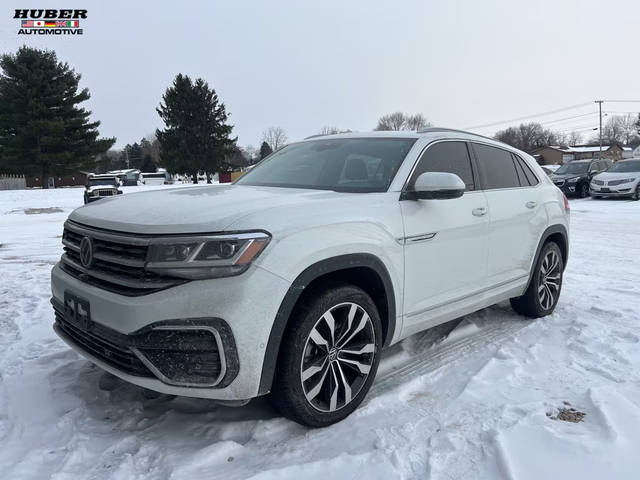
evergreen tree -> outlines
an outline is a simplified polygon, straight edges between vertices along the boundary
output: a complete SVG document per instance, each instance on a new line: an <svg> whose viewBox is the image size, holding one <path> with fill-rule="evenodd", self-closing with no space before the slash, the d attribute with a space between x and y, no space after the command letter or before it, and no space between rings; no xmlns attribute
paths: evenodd
<svg viewBox="0 0 640 480"><path fill-rule="evenodd" d="M91 168L99 154L106 152L115 142L114 138L98 139L100 122L89 122L90 112L77 105L91 98L88 89L77 90L80 77L67 63L59 62L55 52L22 46L15 54L5 54L0 57L0 130L0 165L4 171L41 176L42 188L48 188L48 177L53 174L60 175L73 170L87 166Z"/></svg>
<svg viewBox="0 0 640 480"><path fill-rule="evenodd" d="M260 148L260 159L262 159L271 154L273 150L271 148L267 142L265 141L264 140Z"/></svg>
<svg viewBox="0 0 640 480"><path fill-rule="evenodd" d="M228 115L224 103L220 102L215 90L210 88L204 80L199 78L193 82L187 75L177 74L172 86L168 88L163 96L163 103L156 109L166 126L165 130L156 130L156 136L160 145L160 157L163 165L171 173L187 173L192 175L196 184L198 172L219 172L225 165L225 158L235 147L236 138L230 138L232 126L227 124Z"/></svg>

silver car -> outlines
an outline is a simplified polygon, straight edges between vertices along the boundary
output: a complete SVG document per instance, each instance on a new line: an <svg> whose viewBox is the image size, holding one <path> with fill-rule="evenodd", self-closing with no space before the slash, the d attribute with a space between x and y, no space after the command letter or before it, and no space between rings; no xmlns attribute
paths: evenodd
<svg viewBox="0 0 640 480"><path fill-rule="evenodd" d="M590 193L592 198L611 197L630 197L634 200L640 200L640 159L627 160L621 161L616 163L606 171L596 175L592 179L590 183Z"/></svg>

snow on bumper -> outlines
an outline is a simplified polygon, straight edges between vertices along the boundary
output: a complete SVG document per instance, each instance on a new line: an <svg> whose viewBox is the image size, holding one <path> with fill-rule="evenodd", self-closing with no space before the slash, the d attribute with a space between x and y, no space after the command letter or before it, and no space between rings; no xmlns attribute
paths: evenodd
<svg viewBox="0 0 640 480"><path fill-rule="evenodd" d="M64 305L65 297L71 295L83 300L89 307L91 321L120 336L129 336L148 327L161 323L188 322L197 323L198 319L222 319L229 329L237 355L237 371L228 385L219 387L181 386L169 383L166 378L134 375L99 356L69 336L56 325L56 333L75 350L102 368L130 383L168 394L225 400L245 400L257 396L268 337L280 303L289 287L289 283L265 270L255 266L240 276L192 282L148 295L135 297L128 297L109 292L87 284L69 275L57 265L52 269L52 302ZM260 302L251 302L250 297L260 298Z"/></svg>

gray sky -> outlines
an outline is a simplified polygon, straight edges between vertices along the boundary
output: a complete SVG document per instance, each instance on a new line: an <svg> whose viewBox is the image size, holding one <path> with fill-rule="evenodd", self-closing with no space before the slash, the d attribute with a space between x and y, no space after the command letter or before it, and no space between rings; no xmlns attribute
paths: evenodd
<svg viewBox="0 0 640 480"><path fill-rule="evenodd" d="M13 51L22 44L55 49L60 59L68 62L83 76L81 86L89 88L93 98L88 103L103 136L117 136L117 148L137 140L162 126L155 109L177 72L206 79L225 103L240 145L259 145L265 127L282 126L292 141L318 132L325 124L360 131L372 130L380 115L398 110L423 113L435 125L462 128L529 115L598 99L640 99L640 64L637 59L640 7L638 0L616 1L566 0L522 2L517 0L453 1L333 1L311 2L289 1L154 1L67 2L4 0L0 16L0 52ZM18 36L19 21L12 18L14 8L74 8L88 8L88 19L80 22L85 34L78 37ZM545 122L596 111L595 104L536 119ZM548 125L568 128L596 124L595 116ZM640 103L605 105L611 111L640 111ZM487 135L506 125L476 130Z"/></svg>

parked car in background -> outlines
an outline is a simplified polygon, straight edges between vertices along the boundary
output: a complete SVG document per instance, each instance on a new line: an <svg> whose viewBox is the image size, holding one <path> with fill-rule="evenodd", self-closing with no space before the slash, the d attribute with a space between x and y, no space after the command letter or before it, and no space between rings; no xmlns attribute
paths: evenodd
<svg viewBox="0 0 640 480"><path fill-rule="evenodd" d="M411 335L508 299L515 311L532 319L552 314L560 296L569 243L569 203L530 155L489 138L456 130L429 128L416 132L381 132L338 134L290 144L277 151L231 185L150 191L87 205L71 212L63 232L64 253L51 274L56 331L71 347L102 368L127 381L163 393L215 399L240 406L255 397L268 394L282 415L315 428L341 421L357 408L373 383L383 349Z"/></svg>
<svg viewBox="0 0 640 480"><path fill-rule="evenodd" d="M91 174L87 176L87 181L85 186L84 199L85 204L107 197L112 197L123 193L119 188L120 183L117 175L109 174Z"/></svg>
<svg viewBox="0 0 640 480"><path fill-rule="evenodd" d="M592 179L590 185L590 193L592 198L611 197L629 197L636 201L640 200L640 159L630 159L617 162L606 171L596 175Z"/></svg>
<svg viewBox="0 0 640 480"><path fill-rule="evenodd" d="M608 159L597 159L595 160L578 160L567 163L559 167L550 177L554 184L564 192L568 196L575 196L583 199L589 195L590 181L593 176L606 170L614 163Z"/></svg>
<svg viewBox="0 0 640 480"><path fill-rule="evenodd" d="M136 169L126 169L124 170L118 170L108 171L107 174L111 174L117 176L119 180L121 185L126 186L137 186L140 178L140 170Z"/></svg>
<svg viewBox="0 0 640 480"><path fill-rule="evenodd" d="M546 166L541 166L542 170L549 176L554 173L555 169L550 169Z"/></svg>
<svg viewBox="0 0 640 480"><path fill-rule="evenodd" d="M140 173L140 181L147 186L152 185L162 185L170 183L170 176L166 170L159 170L156 172L144 172Z"/></svg>

